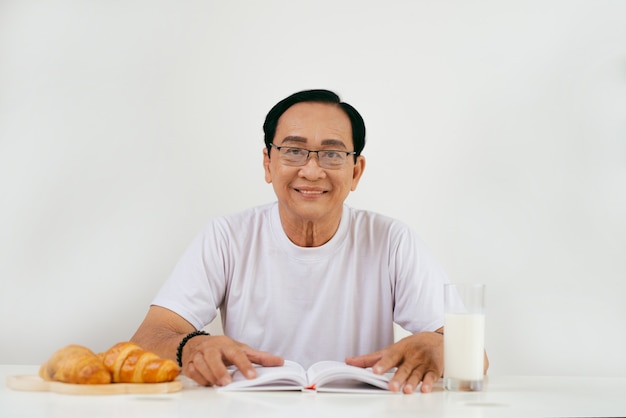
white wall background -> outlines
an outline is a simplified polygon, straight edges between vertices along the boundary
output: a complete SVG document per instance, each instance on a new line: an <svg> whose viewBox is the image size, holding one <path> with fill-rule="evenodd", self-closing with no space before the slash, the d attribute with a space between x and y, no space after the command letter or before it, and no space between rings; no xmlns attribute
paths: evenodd
<svg viewBox="0 0 626 418"><path fill-rule="evenodd" d="M300 89L331 88L361 111L368 126L367 168L359 188L349 199L349 204L395 216L411 224L432 249L455 281L480 281L488 284L487 347L492 361L491 374L582 375L626 376L626 62L626 2L622 1L307 1L58 1L0 0L0 358L3 363L40 363L63 344L82 343L97 351L130 337L143 318L150 301L188 243L209 218L273 200L272 188L263 182L261 124L273 103Z"/></svg>

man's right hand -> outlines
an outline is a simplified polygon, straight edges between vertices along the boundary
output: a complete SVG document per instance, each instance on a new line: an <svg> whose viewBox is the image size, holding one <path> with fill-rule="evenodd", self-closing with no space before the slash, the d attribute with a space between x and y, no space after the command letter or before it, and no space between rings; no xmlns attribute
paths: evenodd
<svg viewBox="0 0 626 418"><path fill-rule="evenodd" d="M249 380L257 376L253 363L265 366L281 366L285 363L281 357L253 349L226 336L198 336L189 340L183 349L182 358L184 374L201 385L206 386L216 385L224 386L230 383L232 379L227 367L233 365Z"/></svg>
<svg viewBox="0 0 626 418"><path fill-rule="evenodd" d="M282 366L285 362L281 357L253 349L226 336L212 336L198 335L188 340L183 349L182 356L183 374L204 386L216 385L221 386L227 385L231 380L227 367L232 365L239 369L246 378L255 378L256 372L253 363L264 366ZM195 330L194 326L173 311L157 306L151 306L144 320L134 335L131 340L145 349L153 352L164 358L175 360L178 347L184 337Z"/></svg>

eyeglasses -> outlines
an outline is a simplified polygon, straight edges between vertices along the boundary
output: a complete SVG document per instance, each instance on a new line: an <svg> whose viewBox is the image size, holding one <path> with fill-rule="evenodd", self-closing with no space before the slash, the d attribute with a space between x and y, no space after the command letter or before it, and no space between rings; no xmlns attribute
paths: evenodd
<svg viewBox="0 0 626 418"><path fill-rule="evenodd" d="M270 146L277 149L279 153L280 161L285 165L297 167L306 165L307 162L311 153L316 153L319 166L326 169L339 169L343 167L350 155L356 155L356 152L352 152L336 150L310 150L301 148L284 146L278 146L270 142Z"/></svg>

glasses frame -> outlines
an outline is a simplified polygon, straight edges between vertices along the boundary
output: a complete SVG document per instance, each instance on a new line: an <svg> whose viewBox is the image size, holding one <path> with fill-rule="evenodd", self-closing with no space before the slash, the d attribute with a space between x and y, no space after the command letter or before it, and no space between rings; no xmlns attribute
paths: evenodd
<svg viewBox="0 0 626 418"><path fill-rule="evenodd" d="M305 158L302 165L297 165L285 164L296 167L301 167L306 165L309 160L311 153L315 153L317 157L318 165L325 169L340 169L345 166L345 162L343 165L336 167L326 167L322 166L320 160L319 156L319 152L334 152L339 153L346 154L346 157L352 156L356 156L357 153L354 151L334 150L336 149L311 150L303 148L286 145L280 146L270 143L270 148L272 147L276 149L280 152L281 148L286 148L299 150L308 152ZM348 161L347 159L343 161Z"/></svg>

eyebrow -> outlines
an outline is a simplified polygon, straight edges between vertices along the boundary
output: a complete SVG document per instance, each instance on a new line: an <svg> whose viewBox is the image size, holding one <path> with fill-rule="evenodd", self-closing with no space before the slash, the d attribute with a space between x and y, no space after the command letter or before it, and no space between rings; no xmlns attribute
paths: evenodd
<svg viewBox="0 0 626 418"><path fill-rule="evenodd" d="M339 147L346 150L346 146L343 141L336 139L325 139L321 141L321 145L326 146L332 146ZM283 139L281 146L286 143L307 144L307 139L303 137L297 136L288 136Z"/></svg>

